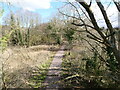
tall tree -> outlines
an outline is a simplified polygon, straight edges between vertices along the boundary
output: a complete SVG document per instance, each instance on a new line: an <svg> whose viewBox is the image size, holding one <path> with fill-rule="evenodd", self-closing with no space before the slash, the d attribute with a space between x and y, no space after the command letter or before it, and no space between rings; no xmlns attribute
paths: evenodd
<svg viewBox="0 0 120 90"><path fill-rule="evenodd" d="M106 24L108 28L109 34L107 37L104 33L103 33L98 25L97 20L96 22L95 16L93 12L90 7L91 7L91 4L87 4L84 0L76 0L79 4L83 6L83 7L86 11L89 16L90 19L95 29L101 37L102 39L102 44L103 44L107 47L105 48L109 48L111 51L111 53L113 53L115 57L119 64L120 66L120 51L117 47L116 45L115 32L114 28L112 26L112 24L111 24L106 11L104 8L104 6L101 2L101 0L96 0L96 2L101 11L102 14L104 18ZM108 39L109 36L110 39Z"/></svg>

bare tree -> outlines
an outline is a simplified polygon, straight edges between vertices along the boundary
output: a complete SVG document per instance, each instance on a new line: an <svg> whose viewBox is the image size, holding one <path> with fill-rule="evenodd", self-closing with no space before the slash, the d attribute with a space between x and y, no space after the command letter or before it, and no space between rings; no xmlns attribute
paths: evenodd
<svg viewBox="0 0 120 90"><path fill-rule="evenodd" d="M95 15L92 10L91 7L92 0L89 5L88 3L87 3L83 0L75 0L79 3L78 4L82 6L85 10L84 12L87 13L86 16L88 15L88 16L87 18L91 20L89 21L93 24L91 25L87 25L83 19L82 19L80 15L78 18L77 18L73 16L70 16L66 14L62 13L62 14L67 16L70 17L75 18L82 21L84 23L80 24L76 24L75 22L71 23L77 26L84 26L86 27L87 33L89 33L90 36L88 37L106 46L106 48L111 50L111 52L109 52L114 54L112 55L114 55L116 59L120 66L120 51L117 47L115 35L115 33L116 35L115 30L112 25L110 21L104 6L101 2L101 0L96 0L97 5L99 8L103 16L103 17L108 29L108 34L106 34L103 32L98 24L97 19L96 21ZM88 31L87 29L88 27L92 27L98 34L100 37L99 37L94 34L90 33L89 29ZM71 5L76 8L76 12L80 13L79 12L76 6L72 4ZM118 4L117 5L118 7Z"/></svg>

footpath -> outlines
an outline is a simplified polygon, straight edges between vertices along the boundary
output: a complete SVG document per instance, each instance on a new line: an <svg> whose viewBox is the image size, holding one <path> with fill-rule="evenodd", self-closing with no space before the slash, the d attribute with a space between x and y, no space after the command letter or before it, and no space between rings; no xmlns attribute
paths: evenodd
<svg viewBox="0 0 120 90"><path fill-rule="evenodd" d="M50 67L49 68L49 72L48 70L47 76L44 83L46 90L58 90L58 88L60 88L59 84L60 76L61 68L62 60L64 53L64 49L65 45L63 45L60 49L55 55L52 62L51 63Z"/></svg>

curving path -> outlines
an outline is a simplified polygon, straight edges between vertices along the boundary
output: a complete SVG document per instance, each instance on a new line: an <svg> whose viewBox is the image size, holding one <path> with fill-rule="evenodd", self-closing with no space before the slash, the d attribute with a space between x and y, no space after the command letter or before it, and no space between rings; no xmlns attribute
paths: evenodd
<svg viewBox="0 0 120 90"><path fill-rule="evenodd" d="M62 60L64 53L64 49L65 45L63 45L60 49L55 55L52 62L51 61L51 65L50 65L48 73L44 83L44 85L46 85L45 89L46 87L46 90L58 90L59 87L60 89L58 82L60 80L60 76L61 68Z"/></svg>

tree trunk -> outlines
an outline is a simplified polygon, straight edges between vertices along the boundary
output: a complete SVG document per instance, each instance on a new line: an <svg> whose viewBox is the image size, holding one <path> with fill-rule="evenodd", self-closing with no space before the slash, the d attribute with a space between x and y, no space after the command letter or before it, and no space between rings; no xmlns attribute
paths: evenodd
<svg viewBox="0 0 120 90"><path fill-rule="evenodd" d="M106 37L100 29L100 27L98 25L94 15L91 9L90 10L90 6L83 0L79 1L80 0L76 0L79 4L83 6L87 12L90 18L92 23L96 30L102 38L105 46L108 47L109 45L112 49L112 53L113 52L116 59L119 63L120 66L120 52L117 48L116 46L115 37L113 33L114 33L113 27L112 26L107 16L107 15L106 11L105 11L103 6L101 2L100 1L100 0L99 1L98 3L97 1L97 4L99 7L101 11L107 26L109 30L111 37L110 35L111 39L109 43L109 40L106 39Z"/></svg>
<svg viewBox="0 0 120 90"><path fill-rule="evenodd" d="M118 49L120 52L120 29L118 32Z"/></svg>

